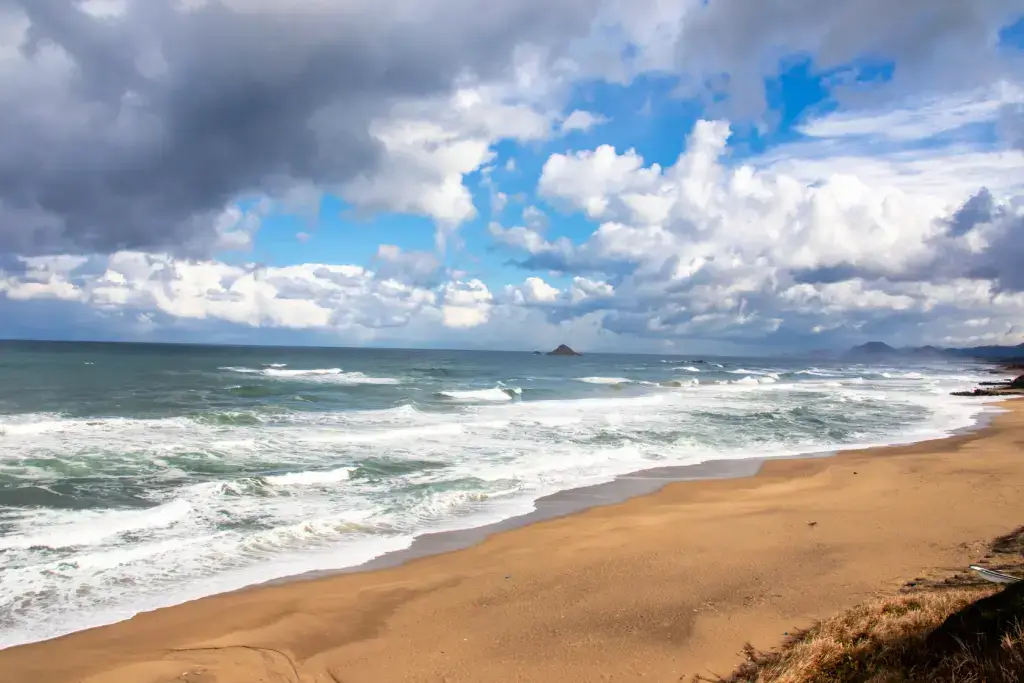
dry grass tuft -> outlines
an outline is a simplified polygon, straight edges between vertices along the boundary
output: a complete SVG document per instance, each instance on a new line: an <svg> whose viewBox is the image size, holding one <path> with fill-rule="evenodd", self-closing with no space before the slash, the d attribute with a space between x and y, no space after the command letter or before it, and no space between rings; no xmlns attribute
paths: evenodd
<svg viewBox="0 0 1024 683"><path fill-rule="evenodd" d="M1020 622L993 647L991 643L965 643L954 652L936 659L926 645L926 637L952 614L967 607L979 598L992 594L992 590L969 589L940 591L876 601L859 606L794 637L777 652L761 653L748 646L745 653L748 659L734 674L720 683L907 683L921 681L940 683L1019 683L1024 680L1024 622Z"/></svg>
<svg viewBox="0 0 1024 683"><path fill-rule="evenodd" d="M729 678L709 679L698 675L693 681L720 683L1024 683L1024 581L1004 590L958 575L939 584L920 586L900 596L865 603L790 637L777 651L761 652L748 645L744 652L746 660ZM997 540L987 558L1004 560L1019 571L1024 563L1024 528Z"/></svg>

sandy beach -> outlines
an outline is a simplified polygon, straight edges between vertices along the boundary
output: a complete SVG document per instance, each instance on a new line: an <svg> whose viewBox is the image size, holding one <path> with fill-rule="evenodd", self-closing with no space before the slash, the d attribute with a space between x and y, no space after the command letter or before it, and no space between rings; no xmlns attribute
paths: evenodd
<svg viewBox="0 0 1024 683"><path fill-rule="evenodd" d="M789 631L873 596L891 594L907 581L947 573L980 559L989 540L1022 524L1024 512L1024 404L1009 400L991 425L970 434L910 446L849 452L828 458L768 461L753 478L676 482L653 494L501 532L470 548L417 559L397 567L252 588L141 615L131 620L49 641L0 651L0 681L16 683L253 683L257 681L380 683L390 681L456 682L513 681L680 681L699 673L728 673L745 642L771 648Z"/></svg>

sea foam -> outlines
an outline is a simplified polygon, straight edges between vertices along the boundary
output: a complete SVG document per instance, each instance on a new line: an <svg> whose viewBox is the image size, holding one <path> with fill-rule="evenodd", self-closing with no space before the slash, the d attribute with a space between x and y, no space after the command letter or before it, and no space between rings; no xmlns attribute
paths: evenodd
<svg viewBox="0 0 1024 683"><path fill-rule="evenodd" d="M0 475L42 495L52 488L88 502L89 508L4 507L4 577L0 584L0 644L11 645L130 617L137 612L288 575L352 566L408 545L421 534L476 526L531 511L537 498L564 489L598 483L644 468L694 464L708 460L790 455L934 438L971 424L986 402L948 396L948 392L981 377L954 369L912 371L847 367L792 368L746 361L729 376L708 368L704 384L656 361L603 366L596 360L584 371L545 363L524 373L533 379L524 393L508 365L494 368L490 377L459 382L454 371L349 392L339 377L416 376L396 365L350 371L334 368L329 357L320 369L305 370L250 361L255 367L232 366L220 372L252 376L264 384L317 383L316 390L289 386L284 393L228 405L217 403L196 414L198 398L187 413L161 417L71 416L46 411L0 416ZM297 407L292 395L314 390L324 402ZM377 392L386 397L370 409L360 404ZM330 402L335 394L356 402L340 409ZM602 390L616 382L629 382L628 391ZM727 377L738 383L713 383Z"/></svg>

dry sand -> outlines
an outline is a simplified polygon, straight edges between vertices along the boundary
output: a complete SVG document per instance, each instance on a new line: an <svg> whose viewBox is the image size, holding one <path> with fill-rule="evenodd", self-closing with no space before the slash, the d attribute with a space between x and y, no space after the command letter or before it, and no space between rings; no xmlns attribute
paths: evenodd
<svg viewBox="0 0 1024 683"><path fill-rule="evenodd" d="M906 447L850 452L833 458L771 461L754 478L673 483L657 494L503 532L471 548L417 560L396 568L249 589L141 615L132 620L49 641L0 651L0 680L4 683L244 683L271 682L385 683L393 681L467 682L680 681L695 673L730 671L744 642L771 648L786 632L878 594L892 594L907 580L947 573L980 559L990 539L1024 524L1024 402L1008 402L991 426L973 434Z"/></svg>

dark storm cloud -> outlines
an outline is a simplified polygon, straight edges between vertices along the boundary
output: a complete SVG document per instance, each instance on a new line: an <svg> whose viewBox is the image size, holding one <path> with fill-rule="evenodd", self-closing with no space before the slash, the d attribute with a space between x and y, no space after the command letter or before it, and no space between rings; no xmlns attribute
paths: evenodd
<svg viewBox="0 0 1024 683"><path fill-rule="evenodd" d="M228 201L244 192L282 192L300 181L331 185L374 170L381 152L367 134L368 123L398 98L442 93L467 69L488 77L508 68L515 46L529 41L556 48L589 25L597 0L504 0L482 7L474 0L401 0L387 4L341 0L326 2L215 0L185 12L176 0L129 0L126 14L95 19L72 0L0 0L0 39L20 41L20 55L0 40L0 99L0 253L41 253L157 249L201 253L216 244L211 220Z"/></svg>
<svg viewBox="0 0 1024 683"><path fill-rule="evenodd" d="M987 223L992 220L995 208L995 201L990 191L986 188L982 188L978 193L970 198L956 211L948 222L950 234L955 237L959 237L967 233L979 224Z"/></svg>
<svg viewBox="0 0 1024 683"><path fill-rule="evenodd" d="M921 279L928 277L935 279L962 277L992 281L996 291L1024 292L1024 270L1020 266L1024 253L1024 197L1016 197L1006 202L996 202L989 191L983 188L963 204L947 221L950 236L956 238L964 237L973 232L979 232L980 247L971 248L961 240L948 242L938 241L935 258L919 274Z"/></svg>
<svg viewBox="0 0 1024 683"><path fill-rule="evenodd" d="M1002 291L1019 292L1024 291L1024 268L1020 267L1024 259L1024 214L1020 213L1016 215L1007 212L1001 216L987 249L973 259L965 259L969 265L968 273L971 277L994 280L998 289Z"/></svg>
<svg viewBox="0 0 1024 683"><path fill-rule="evenodd" d="M823 266L814 268L797 270L792 273L793 281L798 284L833 284L867 276L864 270L852 264L846 263L833 265Z"/></svg>

